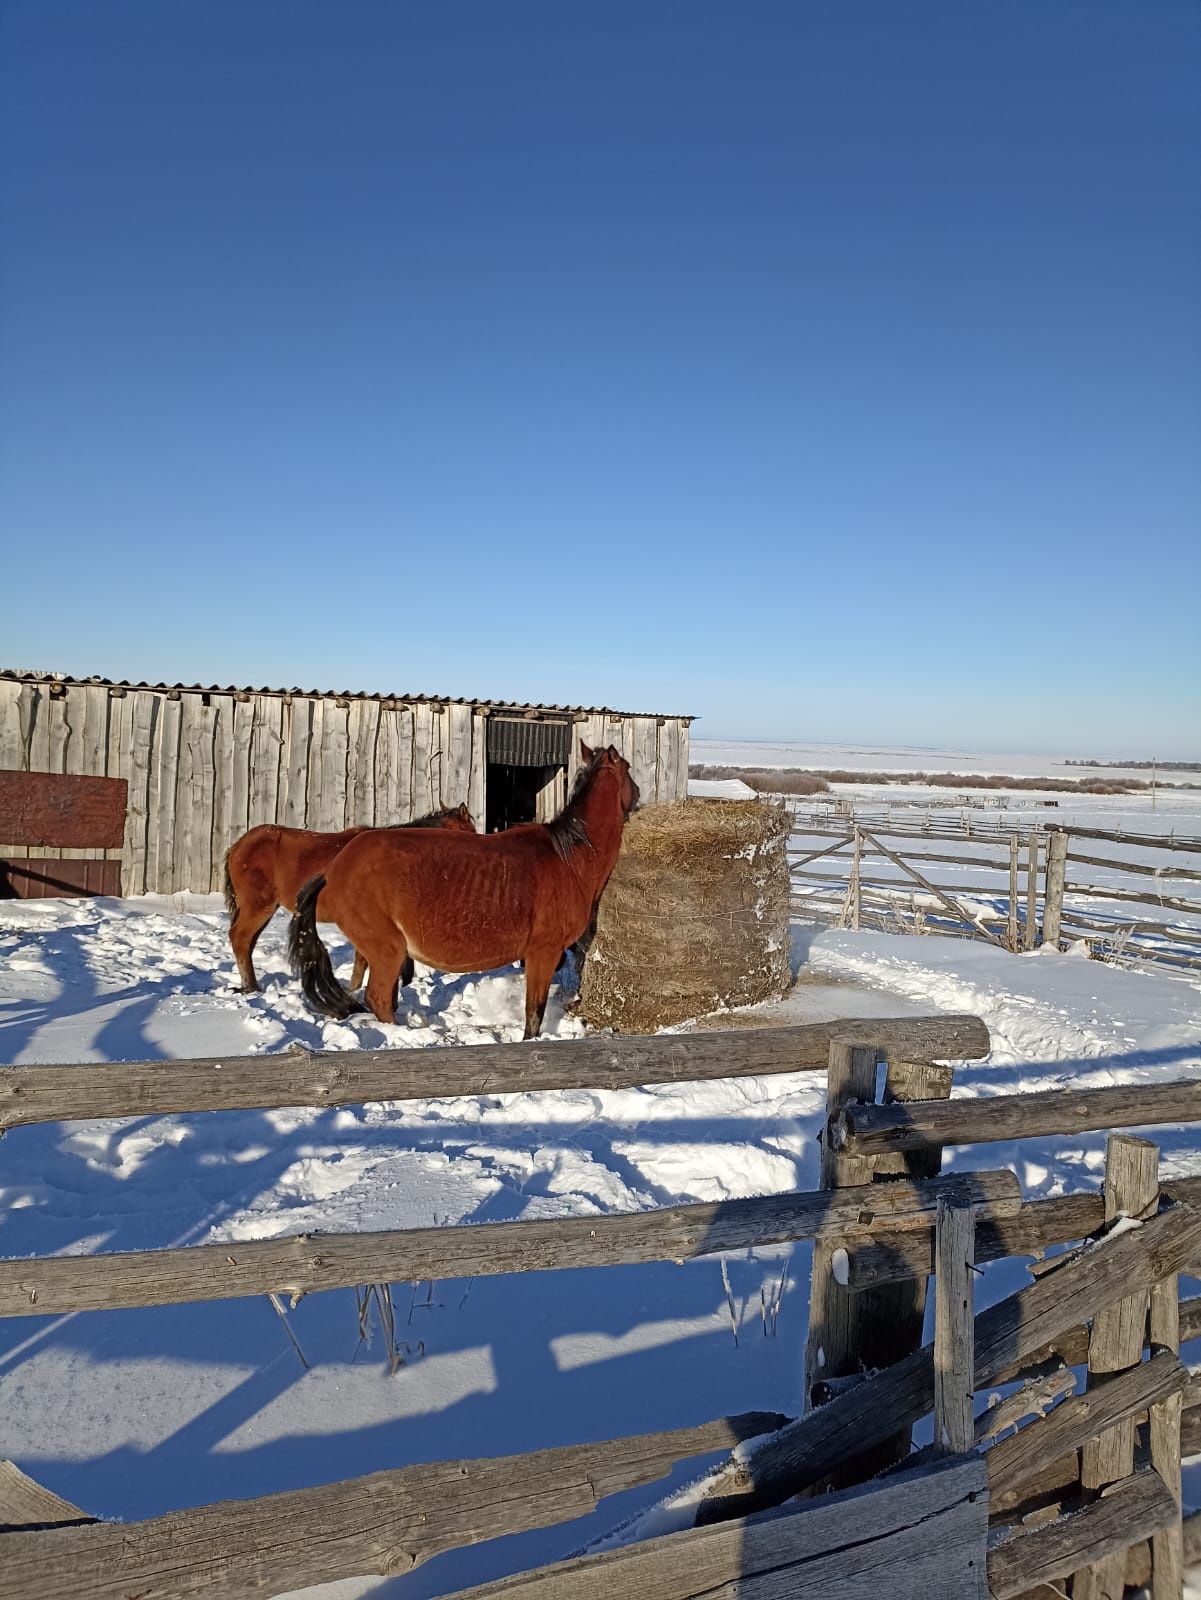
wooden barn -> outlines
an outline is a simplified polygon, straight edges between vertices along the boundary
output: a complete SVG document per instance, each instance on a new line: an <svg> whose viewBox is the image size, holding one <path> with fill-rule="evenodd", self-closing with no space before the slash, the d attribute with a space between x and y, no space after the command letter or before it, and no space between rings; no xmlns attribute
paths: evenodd
<svg viewBox="0 0 1201 1600"><path fill-rule="evenodd" d="M347 826L400 824L439 807L467 804L478 827L494 830L522 821L550 819L562 805L578 768L580 744L615 745L630 762L645 802L674 800L687 792L690 718L587 708L413 696L131 683L0 671L0 894L207 892L220 888L224 852L248 827L267 822L334 832ZM108 783L33 785L5 774L67 774Z"/></svg>

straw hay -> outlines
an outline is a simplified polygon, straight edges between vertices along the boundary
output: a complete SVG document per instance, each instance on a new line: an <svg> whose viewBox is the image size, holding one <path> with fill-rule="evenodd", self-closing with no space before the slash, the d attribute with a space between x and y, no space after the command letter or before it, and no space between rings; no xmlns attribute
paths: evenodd
<svg viewBox="0 0 1201 1600"><path fill-rule="evenodd" d="M791 823L785 807L758 802L691 799L639 810L627 823L620 858L601 899L595 934L582 973L579 1012L588 1023L626 1032L647 1032L721 1009L779 997L791 982L787 935L790 891L786 849Z"/></svg>

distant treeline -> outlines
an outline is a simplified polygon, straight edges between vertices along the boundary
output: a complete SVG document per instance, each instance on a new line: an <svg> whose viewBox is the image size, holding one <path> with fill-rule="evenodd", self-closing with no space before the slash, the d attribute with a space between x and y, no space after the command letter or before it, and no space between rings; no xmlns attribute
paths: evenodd
<svg viewBox="0 0 1201 1600"><path fill-rule="evenodd" d="M1114 767L1141 770L1150 770L1156 768L1161 771L1201 772L1201 762L1176 761L1128 760L1116 760L1110 761L1067 759L1064 764L1068 766L1089 768Z"/></svg>
<svg viewBox="0 0 1201 1600"><path fill-rule="evenodd" d="M1109 795L1150 791L1152 783L1138 779L1078 779L937 772L875 772L844 769L746 768L695 763L689 767L689 776L700 779L740 779L757 792L806 795L827 792L832 784L919 785L959 790L1004 790ZM1199 788L1197 784L1158 784L1158 788ZM1183 766L1176 770L1191 770Z"/></svg>

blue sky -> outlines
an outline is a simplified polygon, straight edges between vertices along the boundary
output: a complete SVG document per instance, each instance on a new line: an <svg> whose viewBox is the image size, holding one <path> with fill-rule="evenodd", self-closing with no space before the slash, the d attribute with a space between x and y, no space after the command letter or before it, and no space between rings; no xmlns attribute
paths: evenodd
<svg viewBox="0 0 1201 1600"><path fill-rule="evenodd" d="M1167 756L1198 751L1201 550L1201 8L1181 0L944 0L480 0L5 0L0 7L0 459L5 663L140 678L440 692L699 713L698 734Z"/></svg>

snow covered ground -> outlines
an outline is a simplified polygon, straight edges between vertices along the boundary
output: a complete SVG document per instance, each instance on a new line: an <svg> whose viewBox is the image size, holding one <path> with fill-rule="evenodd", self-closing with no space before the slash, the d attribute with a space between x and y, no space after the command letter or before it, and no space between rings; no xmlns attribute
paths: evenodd
<svg viewBox="0 0 1201 1600"><path fill-rule="evenodd" d="M134 1518L220 1498L308 1485L421 1460L506 1453L679 1425L746 1408L797 1409L810 1250L803 1246L743 1253L728 1260L733 1316L717 1261L396 1286L394 1298L405 1363L389 1377L380 1343L359 1349L352 1291L308 1297L288 1319L310 1365L305 1370L267 1299L0 1322L0 1453L93 1513ZM487 1097L336 1109L225 1113L14 1129L0 1147L0 1250L4 1255L145 1248L293 1233L597 1213L814 1186L823 1079L801 1075L645 1089ZM222 912L214 896L185 900L8 903L0 908L0 1060L74 1062L384 1044L416 1048L519 1037L520 974L449 979L421 972L398 1025L324 1023L310 1014L284 967L282 917L260 943L263 995L236 995ZM960 1095L1201 1075L1201 992L1189 983L1049 953L1017 957L968 941L851 933L795 927L796 989L765 1015L777 1020L948 1009L979 1012L993 1032L992 1056L957 1073ZM342 1585L322 1595L429 1596L571 1552L700 1470L694 1461L664 1483L615 1497L585 1521L453 1554L399 1579ZM1032 1197L1099 1185L1105 1139L1101 1134L951 1152L951 1165L1011 1165ZM1201 1173L1201 1127L1156 1131L1169 1171ZM987 1269L978 1286L983 1303L1023 1281L1020 1262ZM560 1036L583 1031L556 990L547 1023Z"/></svg>
<svg viewBox="0 0 1201 1600"><path fill-rule="evenodd" d="M953 749L876 745L831 745L797 742L734 741L693 737L690 744L691 762L742 767L792 767L811 770L838 769L851 771L908 773L928 772L1068 779L1151 779L1151 769L1118 765L1084 766L1072 765L1066 757L1012 753L985 753ZM1159 771L1160 781L1201 783L1201 774L1188 771Z"/></svg>

